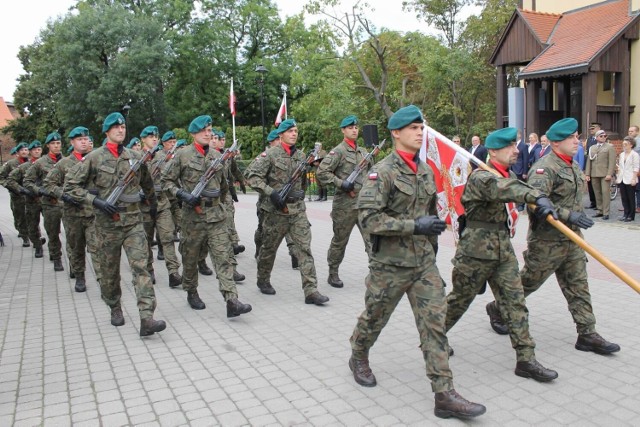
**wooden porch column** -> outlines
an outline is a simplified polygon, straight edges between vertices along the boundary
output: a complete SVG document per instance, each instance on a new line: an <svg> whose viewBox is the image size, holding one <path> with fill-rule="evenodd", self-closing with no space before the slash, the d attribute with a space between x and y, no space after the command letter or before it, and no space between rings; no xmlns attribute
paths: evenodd
<svg viewBox="0 0 640 427"><path fill-rule="evenodd" d="M584 124L587 123L587 116L590 123L591 122L597 122L597 77L596 72L589 71L582 76L582 116L580 126L581 129L585 128Z"/></svg>
<svg viewBox="0 0 640 427"><path fill-rule="evenodd" d="M526 98L525 109L526 109L525 116L525 136L533 132L540 133L539 127L540 123L539 113L539 98L540 80L526 80L526 90L525 94Z"/></svg>
<svg viewBox="0 0 640 427"><path fill-rule="evenodd" d="M506 66L502 65L497 67L496 88L496 129L501 129L503 126L503 117L505 116L507 97L507 89Z"/></svg>
<svg viewBox="0 0 640 427"><path fill-rule="evenodd" d="M622 71L620 74L620 79L616 78L615 85L615 98L614 102L621 105L621 109L619 121L619 133L622 137L626 136L630 123L629 111L630 109L630 50L627 48L621 56L621 67Z"/></svg>

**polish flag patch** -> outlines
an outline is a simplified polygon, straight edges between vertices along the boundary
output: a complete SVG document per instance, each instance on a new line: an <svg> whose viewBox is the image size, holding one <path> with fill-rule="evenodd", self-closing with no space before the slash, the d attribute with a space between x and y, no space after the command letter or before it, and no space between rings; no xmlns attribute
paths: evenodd
<svg viewBox="0 0 640 427"><path fill-rule="evenodd" d="M335 155L336 154L335 151L331 151L330 150L329 155Z"/></svg>
<svg viewBox="0 0 640 427"><path fill-rule="evenodd" d="M262 152L261 155L261 157L266 157L266 152Z"/></svg>
<svg viewBox="0 0 640 427"><path fill-rule="evenodd" d="M376 172L371 172L373 173L369 173L368 178L370 180L377 180L378 176L378 173Z"/></svg>
<svg viewBox="0 0 640 427"><path fill-rule="evenodd" d="M544 174L544 169L540 168L538 169L536 169L536 174Z"/></svg>

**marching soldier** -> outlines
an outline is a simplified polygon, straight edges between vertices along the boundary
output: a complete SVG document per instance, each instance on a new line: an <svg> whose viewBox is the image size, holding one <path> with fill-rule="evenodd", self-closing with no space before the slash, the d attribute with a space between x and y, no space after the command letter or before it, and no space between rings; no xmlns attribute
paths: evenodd
<svg viewBox="0 0 640 427"><path fill-rule="evenodd" d="M25 142L20 142L11 151L15 151L16 157L8 161L2 168L0 172L0 183L8 189L10 194L10 204L14 219L14 225L18 233L18 237L23 239L23 247L30 247L27 227L26 214L25 196L17 192L11 190L7 185L7 180L10 173L19 166L24 163L28 162L29 151L28 146Z"/></svg>
<svg viewBox="0 0 640 427"><path fill-rule="evenodd" d="M155 230L155 221L158 213L149 202L144 199L144 194L141 194L142 198L142 202L140 205L140 210L142 213L144 230L147 236L148 249L147 269L151 277L152 284L156 284L156 279L153 264L153 253L152 249ZM139 143L141 148L138 151L142 150L153 151L158 143L159 131L156 126L147 126L141 131ZM157 190L155 190L156 198L159 202L159 196ZM150 165L147 163L147 169L150 170ZM134 139L128 144L131 145ZM135 142L131 147L135 147Z"/></svg>
<svg viewBox="0 0 640 427"><path fill-rule="evenodd" d="M344 137L343 141L329 152L318 168L317 178L325 188L333 183L336 189L331 214L334 235L331 241L327 256L329 271L328 283L333 287L341 289L344 285L338 274L339 267L344 258L347 245L353 228L357 225L365 243L365 249L369 251L369 239L364 233L358 221L357 196L362 186L362 182L367 173L365 168L355 182L351 183L346 180L367 154L365 149L357 146L357 139L359 130L357 117L352 115L343 119L340 125Z"/></svg>
<svg viewBox="0 0 640 427"><path fill-rule="evenodd" d="M569 310L576 325L578 336L575 346L576 349L605 355L620 351L620 345L607 341L596 332L596 322L590 296L586 266L587 259L583 249L554 227L530 214L530 222L527 240L527 249L524 253L525 264L520 273L525 297L539 289L551 275L555 274L561 290L567 301ZM579 141L577 136L578 122L572 118L565 118L553 124L546 133L552 149L551 153L541 158L535 165L536 169L530 171L528 183L541 192L547 194L558 210L559 219L575 232L582 237L580 229L587 229L593 225L593 221L584 212L582 200L585 189L585 178L578 164L572 160L578 148ZM499 316L495 321L503 323ZM500 313L505 314L500 306Z"/></svg>
<svg viewBox="0 0 640 427"><path fill-rule="evenodd" d="M85 276L86 262L86 251L90 253L97 280L101 279L95 227L95 216L93 207L86 204L79 204L64 191L65 178L72 168L83 161L89 150L88 128L83 127L75 127L68 135L72 150L71 155L60 160L45 178L43 183L45 190L59 200L64 202L62 221L64 225L71 274L71 278L75 277L75 292L86 292L86 280Z"/></svg>
<svg viewBox="0 0 640 427"><path fill-rule="evenodd" d="M453 289L447 296L446 331L450 330L462 316L483 286L488 282L508 323L512 345L516 352L517 360L515 371L516 375L542 382L550 381L558 377L557 372L544 367L535 358L535 343L529 333L528 314L518 270L518 262L510 240L514 236L518 214L517 203L536 203L536 215L542 220L549 214L556 215L553 206L545 194L518 180L514 172L508 168L518 159L518 149L516 145L517 128L505 128L487 135L485 144L490 156L489 166L499 173L500 177L491 172L477 168L470 175L461 199L465 212L465 220L461 224L463 229L453 262L454 266L452 275ZM486 306L489 313L495 310L495 302Z"/></svg>
<svg viewBox="0 0 640 427"><path fill-rule="evenodd" d="M156 203L153 185L146 166L142 164L115 204L107 201L122 177L127 174L140 158L140 154L123 146L126 133L125 118L119 113L115 112L108 115L103 122L102 131L107 135L107 142L104 146L89 153L84 160L71 170L66 178L65 189L78 204L92 204L96 209L95 225L100 259L101 279L100 283L102 298L111 310L111 325L122 326L125 322L121 307L120 266L121 253L124 248L132 273L141 322L139 336L147 336L164 330L166 325L165 321L152 319L157 304L150 275L146 267L148 255L148 248L140 208L140 187L151 204Z"/></svg>
<svg viewBox="0 0 640 427"><path fill-rule="evenodd" d="M282 199L279 192L286 184L299 164L305 161L305 155L295 147L298 136L297 123L292 119L287 119L279 125L277 131L281 142L262 154L263 160L253 164L246 174L249 185L255 190L266 197L261 206L264 215L262 243L258 256L257 286L263 294L274 295L276 292L270 282L270 278L278 248L287 232L293 240L299 264L306 304L322 305L330 299L318 292L316 271L311 250L311 232L304 199L305 195L301 181L297 181L286 200Z"/></svg>
<svg viewBox="0 0 640 427"><path fill-rule="evenodd" d="M61 150L62 146L62 138L60 134L56 132L52 132L46 137L45 142L49 149L49 151L47 155L38 159L25 173L24 182L24 186L35 195L39 196L42 212L44 219L44 227L48 237L48 245L50 260L53 261L54 271L63 271L62 259L62 246L60 238L62 215L62 206L58 199L52 194L47 192L43 187L43 182L46 176L62 158Z"/></svg>
<svg viewBox="0 0 640 427"><path fill-rule="evenodd" d="M182 232L180 249L183 262L183 288L187 293L187 301L193 309L200 310L206 307L198 293L198 263L203 245L207 246L213 260L219 283L219 289L226 302L227 317L234 317L250 312L252 307L239 301L236 285L233 279L233 267L229 259L230 241L226 223L226 213L221 199L228 190L226 180L222 171L217 172L209 181L199 197L195 197L191 193L205 173L212 161L221 155L215 150L209 150L209 144L212 134L212 120L210 116L199 116L190 123L188 130L194 138L194 144L178 151L171 165L163 170L160 185L183 202L182 214L183 220L181 226Z"/></svg>
<svg viewBox="0 0 640 427"><path fill-rule="evenodd" d="M399 110L391 116L388 123L395 145L395 150L372 169L360 192L357 203L360 224L373 240L369 260L369 274L366 279L365 308L358 320L350 340L352 351L349 366L357 383L370 388L378 384L369 364L369 352L401 298L407 294L415 317L428 376L435 395L435 415L444 418L452 417L465 418L479 416L486 411L485 406L467 401L455 391L448 361L448 345L445 329L446 304L443 283L436 265L433 240L446 229L446 223L436 217L436 187L431 169L418 156L423 138L423 115L417 107L410 105Z"/></svg>
<svg viewBox="0 0 640 427"><path fill-rule="evenodd" d="M174 234L174 242L179 242L178 234L180 230L181 216L181 209L176 198L168 192L164 192L170 203L170 210L175 227ZM175 155L175 151L177 151L177 138L174 132L170 130L164 133L161 139L161 141L165 153L170 152L175 146L174 154L166 161L167 165Z"/></svg>

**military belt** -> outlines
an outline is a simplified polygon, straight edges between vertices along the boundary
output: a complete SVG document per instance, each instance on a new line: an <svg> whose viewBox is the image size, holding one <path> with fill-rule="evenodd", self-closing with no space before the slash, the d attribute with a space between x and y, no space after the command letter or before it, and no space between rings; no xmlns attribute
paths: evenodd
<svg viewBox="0 0 640 427"><path fill-rule="evenodd" d="M201 204L199 204L203 207L212 207L217 203L214 203L214 201L210 199L202 199Z"/></svg>
<svg viewBox="0 0 640 427"><path fill-rule="evenodd" d="M466 227L471 228L475 228L491 230L504 231L508 231L506 223L494 223L481 221L469 220L467 219L466 223Z"/></svg>
<svg viewBox="0 0 640 427"><path fill-rule="evenodd" d="M220 190L216 189L212 190L206 190L206 189L202 191L201 195L202 197L211 198L215 199L220 197Z"/></svg>
<svg viewBox="0 0 640 427"><path fill-rule="evenodd" d="M141 198L139 193L135 193L131 194L121 194L119 198L118 197L118 201L126 203L136 203L141 201Z"/></svg>
<svg viewBox="0 0 640 427"><path fill-rule="evenodd" d="M129 203L123 206L117 206L118 211L121 212L138 212L140 209L138 204L136 203Z"/></svg>

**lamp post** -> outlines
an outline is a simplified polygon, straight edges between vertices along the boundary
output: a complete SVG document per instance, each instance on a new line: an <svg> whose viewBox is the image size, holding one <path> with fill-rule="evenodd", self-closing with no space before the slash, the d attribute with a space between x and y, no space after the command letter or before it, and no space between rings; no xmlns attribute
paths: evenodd
<svg viewBox="0 0 640 427"><path fill-rule="evenodd" d="M258 76L257 82L260 87L261 109L262 136L263 145L266 144L266 136L264 104L264 86L265 78L264 80L265 74L269 71L261 64L256 67L255 72L259 73L259 78Z"/></svg>
<svg viewBox="0 0 640 427"><path fill-rule="evenodd" d="M122 107L122 113L123 113L125 117L125 121L128 121L128 115L131 108L131 107L128 103L124 103L126 104ZM128 134L128 123L127 126L125 130L125 138L124 145L126 145L129 141L127 140Z"/></svg>

